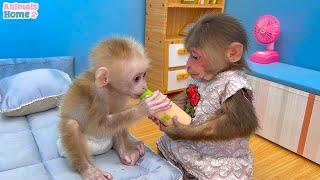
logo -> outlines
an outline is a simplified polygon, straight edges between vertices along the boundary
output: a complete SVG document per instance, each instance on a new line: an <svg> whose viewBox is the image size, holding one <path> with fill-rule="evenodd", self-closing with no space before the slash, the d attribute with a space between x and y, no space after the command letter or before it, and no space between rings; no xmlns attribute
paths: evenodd
<svg viewBox="0 0 320 180"><path fill-rule="evenodd" d="M2 9L3 13L3 19L35 19L38 17L38 13L39 5L40 4L31 2L29 3L21 3L13 2L15 3L4 2L3 5Z"/></svg>

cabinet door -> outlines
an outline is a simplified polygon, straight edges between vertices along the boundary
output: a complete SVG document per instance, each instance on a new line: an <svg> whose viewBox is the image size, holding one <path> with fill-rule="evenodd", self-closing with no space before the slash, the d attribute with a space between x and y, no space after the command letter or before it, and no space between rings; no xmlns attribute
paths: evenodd
<svg viewBox="0 0 320 180"><path fill-rule="evenodd" d="M185 66L188 58L189 56L189 54L184 47L184 45L182 44L169 44L169 67L174 67Z"/></svg>
<svg viewBox="0 0 320 180"><path fill-rule="evenodd" d="M303 149L303 156L304 156L320 164L320 133L319 129L320 125L320 96L315 96L315 97L312 101L312 110L311 114L310 123L308 127L308 132L306 137L305 146Z"/></svg>
<svg viewBox="0 0 320 180"><path fill-rule="evenodd" d="M168 74L168 91L173 91L181 89L186 88L187 85L187 81L188 75L186 70L176 70L174 71L169 71Z"/></svg>
<svg viewBox="0 0 320 180"><path fill-rule="evenodd" d="M308 93L289 87L266 80L255 77L250 76L254 93L254 103L261 128L256 132L261 136L278 144L292 151L297 152L298 145L306 108L308 97Z"/></svg>

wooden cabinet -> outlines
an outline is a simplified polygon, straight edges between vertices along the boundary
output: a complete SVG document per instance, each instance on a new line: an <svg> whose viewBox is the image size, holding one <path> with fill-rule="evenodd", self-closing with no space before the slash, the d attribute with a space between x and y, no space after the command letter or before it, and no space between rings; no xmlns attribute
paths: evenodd
<svg viewBox="0 0 320 180"><path fill-rule="evenodd" d="M215 4L182 4L180 0L146 0L146 14L145 37L145 48L151 60L150 68L147 74L147 80L150 90L159 90L164 93L168 93L180 91L186 87L186 79L189 77L185 70L185 66L188 56L187 52L183 46L183 40L184 36L180 35L181 30L188 24L196 22L202 15L208 12L224 12L224 0L217 0Z"/></svg>
<svg viewBox="0 0 320 180"><path fill-rule="evenodd" d="M254 94L254 103L259 121L260 127L257 134L279 145L288 149L313 161L320 164L320 133L319 129L320 125L320 96L284 85L260 78L252 76L249 76L252 86Z"/></svg>

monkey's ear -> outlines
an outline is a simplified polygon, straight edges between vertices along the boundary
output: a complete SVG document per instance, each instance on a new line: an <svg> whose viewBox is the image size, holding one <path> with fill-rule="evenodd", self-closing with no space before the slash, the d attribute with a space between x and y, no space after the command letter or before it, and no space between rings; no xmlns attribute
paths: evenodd
<svg viewBox="0 0 320 180"><path fill-rule="evenodd" d="M108 69L104 67L101 67L97 69L95 73L95 83L98 87L102 87L107 85L108 83L109 70Z"/></svg>
<svg viewBox="0 0 320 180"><path fill-rule="evenodd" d="M228 47L226 54L226 58L232 63L234 63L240 60L243 54L243 48L244 48L243 44L242 44L238 42L232 42Z"/></svg>

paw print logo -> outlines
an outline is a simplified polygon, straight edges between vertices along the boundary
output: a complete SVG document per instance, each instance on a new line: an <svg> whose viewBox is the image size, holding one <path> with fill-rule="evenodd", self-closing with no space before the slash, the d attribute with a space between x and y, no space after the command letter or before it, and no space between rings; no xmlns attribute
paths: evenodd
<svg viewBox="0 0 320 180"><path fill-rule="evenodd" d="M31 14L31 16L29 16L33 19L36 19L38 16L38 12L36 11L32 11Z"/></svg>

